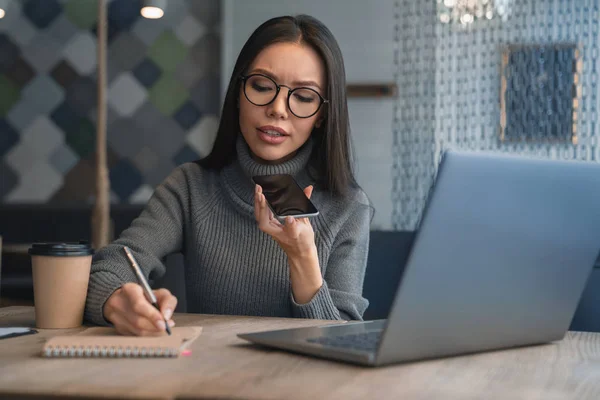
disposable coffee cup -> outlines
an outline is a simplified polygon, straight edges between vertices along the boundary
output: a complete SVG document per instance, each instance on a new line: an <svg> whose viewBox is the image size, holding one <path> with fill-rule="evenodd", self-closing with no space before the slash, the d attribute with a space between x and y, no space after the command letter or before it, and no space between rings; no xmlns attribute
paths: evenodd
<svg viewBox="0 0 600 400"><path fill-rule="evenodd" d="M32 263L36 328L60 329L78 327L82 325L90 272L93 250L87 242L77 243L41 243L33 244L29 251Z"/></svg>

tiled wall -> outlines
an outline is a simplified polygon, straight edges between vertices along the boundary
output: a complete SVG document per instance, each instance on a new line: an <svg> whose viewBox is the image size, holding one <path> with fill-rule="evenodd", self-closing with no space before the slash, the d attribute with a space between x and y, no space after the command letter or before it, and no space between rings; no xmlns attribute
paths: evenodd
<svg viewBox="0 0 600 400"><path fill-rule="evenodd" d="M140 16L140 0L111 0L108 9L108 159L113 202L142 203L147 201L153 190L178 164L197 159L210 150L218 122L220 102L220 0L170 0L163 19L147 20ZM95 0L24 0L12 2L5 18L0 21L0 203L89 202L93 197L96 106L96 43L97 5Z"/></svg>
<svg viewBox="0 0 600 400"><path fill-rule="evenodd" d="M525 154L554 159L576 159L594 162L600 162L600 87L597 82L600 69L600 0L511 0L512 12L505 22L494 20L466 32L438 22L435 2L416 2L412 0L399 0L397 4L400 40L398 85L400 89L397 129L393 132L395 136L394 163L394 211L393 220L395 229L414 229L420 215L442 151L448 148ZM548 44L565 42L578 44L582 50L583 70L581 76L582 94L578 124L578 143L501 142L499 138L500 110L500 67L502 46L509 44Z"/></svg>

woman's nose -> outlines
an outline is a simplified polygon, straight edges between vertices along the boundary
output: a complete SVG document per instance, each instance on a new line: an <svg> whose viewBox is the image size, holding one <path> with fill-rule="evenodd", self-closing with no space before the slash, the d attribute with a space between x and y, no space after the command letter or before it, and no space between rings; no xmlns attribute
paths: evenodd
<svg viewBox="0 0 600 400"><path fill-rule="evenodd" d="M287 118L288 114L287 99L289 89L282 87L273 102L268 105L269 109L269 116L280 118Z"/></svg>

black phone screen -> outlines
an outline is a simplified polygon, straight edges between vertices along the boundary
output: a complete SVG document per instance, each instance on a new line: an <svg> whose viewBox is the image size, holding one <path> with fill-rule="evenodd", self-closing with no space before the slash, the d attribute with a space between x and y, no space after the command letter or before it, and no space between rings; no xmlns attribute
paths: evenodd
<svg viewBox="0 0 600 400"><path fill-rule="evenodd" d="M263 193L266 199L273 211L277 216L290 216L306 214L317 214L317 209L304 193L302 189L296 182L291 175L284 174L275 175L255 176L252 178L254 182L262 187Z"/></svg>

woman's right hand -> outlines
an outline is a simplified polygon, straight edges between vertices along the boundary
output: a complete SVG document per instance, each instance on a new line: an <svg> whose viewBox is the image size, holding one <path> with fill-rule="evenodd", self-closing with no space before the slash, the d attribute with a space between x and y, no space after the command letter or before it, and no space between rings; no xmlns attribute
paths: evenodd
<svg viewBox="0 0 600 400"><path fill-rule="evenodd" d="M117 331L123 335L154 336L166 333L164 320L166 319L170 327L174 327L175 323L171 318L174 310L177 304L177 298L171 294L169 290L162 288L153 291L157 299L160 312L155 308L145 296L142 287L135 283L126 283L114 292L105 303L103 309L103 314L106 320L113 324Z"/></svg>

